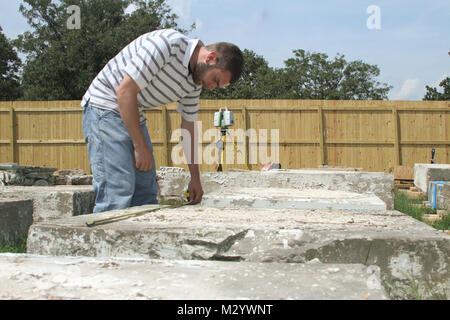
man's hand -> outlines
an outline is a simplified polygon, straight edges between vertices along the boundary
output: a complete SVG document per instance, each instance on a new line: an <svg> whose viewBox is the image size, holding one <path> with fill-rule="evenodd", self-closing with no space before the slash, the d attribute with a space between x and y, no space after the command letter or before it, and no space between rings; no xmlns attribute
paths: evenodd
<svg viewBox="0 0 450 320"><path fill-rule="evenodd" d="M153 166L153 155L148 146L145 144L140 147L136 148L134 152L135 156L135 165L138 170L145 172L151 170Z"/></svg>
<svg viewBox="0 0 450 320"><path fill-rule="evenodd" d="M191 204L197 204L201 202L203 194L203 190L199 179L191 179L191 180L188 186L188 189L190 201Z"/></svg>

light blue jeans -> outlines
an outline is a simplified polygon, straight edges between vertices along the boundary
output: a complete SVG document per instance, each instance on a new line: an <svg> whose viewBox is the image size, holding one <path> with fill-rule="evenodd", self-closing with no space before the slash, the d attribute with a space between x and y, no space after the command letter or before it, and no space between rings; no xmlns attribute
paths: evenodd
<svg viewBox="0 0 450 320"><path fill-rule="evenodd" d="M152 170L145 172L139 171L135 166L134 146L120 115L111 111L99 109L88 104L84 110L82 124L84 137L88 145L88 152L93 178L93 186L96 195L94 213L149 204L157 204L158 186L156 180L156 167L154 159ZM149 147L153 154L153 147L145 123L141 127Z"/></svg>

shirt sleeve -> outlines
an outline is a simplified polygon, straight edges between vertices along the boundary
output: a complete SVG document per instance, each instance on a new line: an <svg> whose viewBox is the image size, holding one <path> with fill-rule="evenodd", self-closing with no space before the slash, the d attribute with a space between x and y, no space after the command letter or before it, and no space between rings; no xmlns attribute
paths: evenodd
<svg viewBox="0 0 450 320"><path fill-rule="evenodd" d="M152 38L148 37L142 41L142 45L137 47L135 52L130 47L127 49L130 59L125 69L125 70L130 77L135 81L141 90L148 86L152 79L169 60L170 54L168 44L161 38Z"/></svg>

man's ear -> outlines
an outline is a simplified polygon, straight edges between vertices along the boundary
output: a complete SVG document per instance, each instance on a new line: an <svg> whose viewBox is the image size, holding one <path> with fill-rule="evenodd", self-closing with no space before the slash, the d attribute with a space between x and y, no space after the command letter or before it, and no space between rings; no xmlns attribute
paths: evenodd
<svg viewBox="0 0 450 320"><path fill-rule="evenodd" d="M209 64L213 65L217 63L218 56L216 52L214 51L212 51L208 53L206 57L206 61L204 61L208 64Z"/></svg>

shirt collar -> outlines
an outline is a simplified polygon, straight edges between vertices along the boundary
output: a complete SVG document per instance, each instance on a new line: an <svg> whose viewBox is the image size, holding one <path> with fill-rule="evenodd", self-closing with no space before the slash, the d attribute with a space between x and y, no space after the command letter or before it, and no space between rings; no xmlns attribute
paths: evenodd
<svg viewBox="0 0 450 320"><path fill-rule="evenodd" d="M196 48L199 41L199 39L192 39L188 40L188 45L186 49L186 53L184 57L183 65L187 68L188 68L190 60L195 49Z"/></svg>

